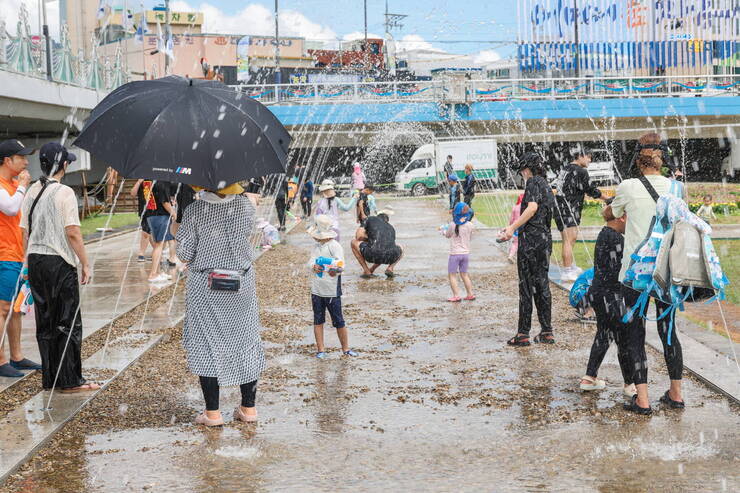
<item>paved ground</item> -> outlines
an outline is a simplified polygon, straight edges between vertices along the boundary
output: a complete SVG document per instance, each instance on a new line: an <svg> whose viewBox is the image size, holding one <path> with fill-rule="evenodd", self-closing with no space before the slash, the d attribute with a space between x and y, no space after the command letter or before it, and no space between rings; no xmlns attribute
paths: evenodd
<svg viewBox="0 0 740 493"><path fill-rule="evenodd" d="M299 230L290 235L288 244L261 258L256 268L270 365L257 393L261 421L256 427L229 423L221 430L205 430L190 423L203 406L196 380L186 372L176 330L171 341L152 350L66 427L64 433L7 484L8 491L323 491L327 490L494 491L737 491L740 487L737 465L740 413L725 400L689 378L685 383L686 411L663 411L656 402L668 382L657 354L650 353L651 394L657 413L649 419L624 414L615 355L610 352L600 374L611 383L605 392L586 395L575 389L584 370L593 329L573 322L563 293L553 290L558 345L515 350L504 345L516 329L517 307L515 270L483 234L476 237L473 270L479 300L468 304L447 305L446 262L447 243L435 230L446 218L428 201L394 201L399 238L408 250L396 281L358 279L359 269L351 262L345 278L345 304L353 345L362 355L356 359L340 358L336 349L325 362L314 359L304 263L311 241ZM229 411L238 400L235 391L222 392L222 409ZM348 254L353 221L346 215L342 239ZM336 348L335 335L327 331L327 342Z"/></svg>

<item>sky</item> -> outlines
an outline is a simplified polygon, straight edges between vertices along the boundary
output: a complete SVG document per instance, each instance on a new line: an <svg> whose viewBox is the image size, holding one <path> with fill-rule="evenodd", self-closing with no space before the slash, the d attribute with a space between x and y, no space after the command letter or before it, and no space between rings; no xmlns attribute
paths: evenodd
<svg viewBox="0 0 740 493"><path fill-rule="evenodd" d="M460 54L473 54L480 58L493 60L511 55L514 49L513 41L516 37L516 0L389 0L389 12L408 15L402 29L393 32L400 48L422 48ZM363 0L279 0L281 34L303 37L316 40L349 39L363 36ZM171 10L192 10L205 12L207 31L232 34L270 34L274 33L273 0L171 0ZM32 33L38 33L38 2L34 0L0 0L0 17L5 19L8 31L14 34L20 3L25 2L30 13ZM368 35L382 36L384 32L384 18L385 0L368 0ZM58 1L50 0L47 4L50 29L54 38L58 37ZM140 10L141 0L127 0L128 9ZM163 3L163 0L143 0L147 8ZM122 6L124 0L109 0L113 6Z"/></svg>

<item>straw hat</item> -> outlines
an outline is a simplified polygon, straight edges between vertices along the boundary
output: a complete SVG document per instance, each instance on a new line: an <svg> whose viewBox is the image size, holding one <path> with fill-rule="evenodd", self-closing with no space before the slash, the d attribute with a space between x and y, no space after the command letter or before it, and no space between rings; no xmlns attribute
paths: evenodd
<svg viewBox="0 0 740 493"><path fill-rule="evenodd" d="M389 206L377 211L377 215L385 214L385 215L389 216L389 217L394 215L395 213L394 209Z"/></svg>
<svg viewBox="0 0 740 493"><path fill-rule="evenodd" d="M234 183L228 186L218 189L215 193L226 195L239 195L244 192L244 188L238 183ZM206 190L204 187L192 185L191 186L196 192Z"/></svg>
<svg viewBox="0 0 740 493"><path fill-rule="evenodd" d="M332 228L333 226L333 220L328 215L318 215L315 219L315 225L307 230L308 234L317 240L326 239L332 239L336 238L337 234Z"/></svg>

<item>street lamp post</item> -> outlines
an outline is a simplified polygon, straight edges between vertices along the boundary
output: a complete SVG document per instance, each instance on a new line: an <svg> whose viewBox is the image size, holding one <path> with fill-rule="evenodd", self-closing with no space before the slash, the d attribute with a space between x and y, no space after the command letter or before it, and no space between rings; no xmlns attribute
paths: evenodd
<svg viewBox="0 0 740 493"><path fill-rule="evenodd" d="M275 84L281 84L280 61L280 51L279 32L278 17L279 1L275 0L274 3L275 30L275 49L274 53L275 75Z"/></svg>
<svg viewBox="0 0 740 493"><path fill-rule="evenodd" d="M170 56L169 52L170 30L170 15L169 0L165 0L165 37L164 42L165 64L165 76L170 74Z"/></svg>
<svg viewBox="0 0 740 493"><path fill-rule="evenodd" d="M42 8L42 18L43 24L42 29L45 40L46 76L49 81L53 80L52 66L51 41L49 31L47 19L46 0L41 0Z"/></svg>

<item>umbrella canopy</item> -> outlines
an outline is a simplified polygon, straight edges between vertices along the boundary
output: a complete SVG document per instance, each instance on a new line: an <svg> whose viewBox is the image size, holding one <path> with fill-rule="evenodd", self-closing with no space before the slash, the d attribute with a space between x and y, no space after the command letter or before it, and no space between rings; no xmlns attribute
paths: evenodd
<svg viewBox="0 0 740 493"><path fill-rule="evenodd" d="M169 76L161 79L131 82L116 89L93 109L74 145L86 150L118 171L122 176L176 182L216 189L238 181L284 172L291 137L281 123L265 106L216 81L191 80L177 76Z"/></svg>

